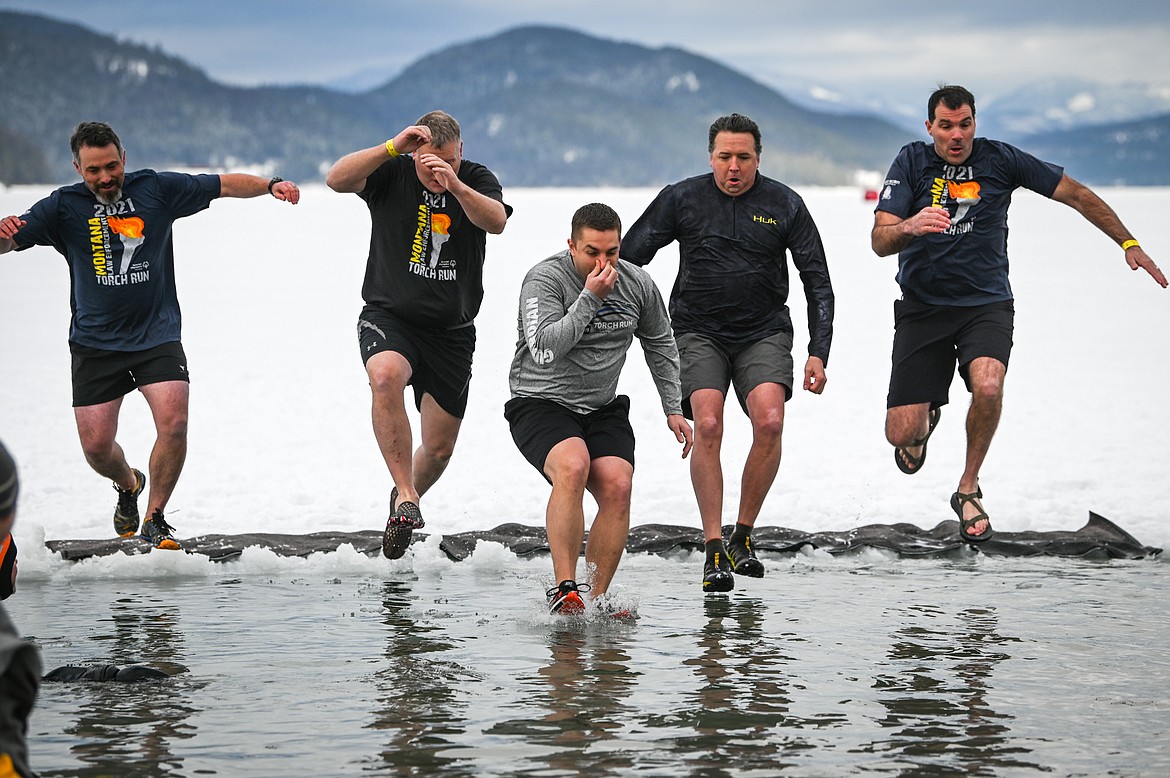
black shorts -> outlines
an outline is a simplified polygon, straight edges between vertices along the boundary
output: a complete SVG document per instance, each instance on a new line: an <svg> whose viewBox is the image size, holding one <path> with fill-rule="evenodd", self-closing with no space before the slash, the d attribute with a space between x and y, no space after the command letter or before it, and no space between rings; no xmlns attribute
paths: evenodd
<svg viewBox="0 0 1170 778"><path fill-rule="evenodd" d="M619 395L609 404L588 414L581 414L552 401L540 398L522 397L513 398L505 404L504 415L509 423L511 433L517 447L524 457L548 480L543 468L549 452L562 441L573 437L582 438L587 446L591 460L607 456L616 456L634 465L635 435L628 418L630 403L628 396Z"/></svg>
<svg viewBox="0 0 1170 778"><path fill-rule="evenodd" d="M187 361L181 342L176 341L140 351L125 352L91 348L71 343L73 407L83 407L101 404L117 399L142 386L169 381L189 381Z"/></svg>
<svg viewBox="0 0 1170 778"><path fill-rule="evenodd" d="M933 409L947 404L956 364L967 388L970 392L969 364L978 357L992 357L1007 366L1013 345L1014 301L1007 301L972 307L939 306L903 299L894 302L895 332L887 408L928 402Z"/></svg>
<svg viewBox="0 0 1170 778"><path fill-rule="evenodd" d="M416 409L420 408L423 394L430 394L444 411L460 419L464 417L468 400L472 363L476 340L476 332L473 324L446 330L415 327L375 305L366 305L361 312L357 328L363 363L377 353L392 351L400 354L411 364L412 374L409 384L413 387Z"/></svg>
<svg viewBox="0 0 1170 778"><path fill-rule="evenodd" d="M793 334L781 332L754 342L739 344L728 343L695 333L684 333L677 336L676 340L680 356L680 368L684 416L689 419L694 419L690 403L690 394L699 389L716 389L726 395L729 385L733 384L741 409L747 414L746 398L752 390L764 383L778 383L784 387L786 400L791 398L794 375L794 361L792 356Z"/></svg>

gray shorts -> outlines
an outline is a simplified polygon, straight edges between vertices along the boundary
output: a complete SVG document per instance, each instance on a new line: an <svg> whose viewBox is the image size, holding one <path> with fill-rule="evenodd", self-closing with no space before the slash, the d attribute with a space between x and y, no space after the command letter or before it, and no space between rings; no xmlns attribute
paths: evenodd
<svg viewBox="0 0 1170 778"><path fill-rule="evenodd" d="M689 398L694 391L701 389L716 389L726 395L729 386L733 385L742 411L747 414L746 398L753 389L763 383L778 383L785 387L786 400L791 398L794 375L794 361L792 355L793 337L791 333L781 332L758 341L743 344L727 343L698 334L686 333L677 336L676 340L680 356L684 416L694 419Z"/></svg>

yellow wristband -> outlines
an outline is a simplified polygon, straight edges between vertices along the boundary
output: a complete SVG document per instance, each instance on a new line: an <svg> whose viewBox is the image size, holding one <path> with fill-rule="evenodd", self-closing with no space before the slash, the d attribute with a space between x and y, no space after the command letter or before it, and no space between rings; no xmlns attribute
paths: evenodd
<svg viewBox="0 0 1170 778"><path fill-rule="evenodd" d="M1135 239L1131 239L1124 242L1121 247L1122 247L1123 251L1127 251L1129 248L1136 247L1140 247L1140 243Z"/></svg>
<svg viewBox="0 0 1170 778"><path fill-rule="evenodd" d="M395 157L399 156L399 153L394 146L392 139L386 141L385 146L388 152L390 157Z"/></svg>

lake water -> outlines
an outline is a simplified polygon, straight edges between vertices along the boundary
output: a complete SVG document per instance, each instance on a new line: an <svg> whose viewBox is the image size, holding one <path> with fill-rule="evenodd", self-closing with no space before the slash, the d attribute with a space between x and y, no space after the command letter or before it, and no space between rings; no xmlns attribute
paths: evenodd
<svg viewBox="0 0 1170 778"><path fill-rule="evenodd" d="M482 544L468 562L449 562L430 539L390 567L349 550L288 560L251 548L236 562L216 564L178 554L80 563L48 579L33 575L7 605L16 624L41 647L45 665L146 663L177 674L166 680L137 683L45 683L31 723L32 765L46 776L151 775L287 776L292 775L771 775L1164 775L1170 772L1170 663L1164 605L1170 566L1160 561L1094 563L1064 559L1000 559L969 552L948 559L906 560L875 551L838 559L819 552L768 556L769 575L761 580L738 579L734 593L702 596L698 583L700 559L631 555L620 570L617 599L638 609L638 620L554 619L543 613L548 559L519 560L500 546Z"/></svg>
<svg viewBox="0 0 1170 778"><path fill-rule="evenodd" d="M467 562L451 563L429 539L395 563L344 551L303 560L252 550L224 565L184 553L65 562L44 550L44 540L109 537L113 491L84 464L69 403L68 272L51 248L4 256L0 269L0 331L20 334L0 341L0 434L21 466L20 591L5 604L18 627L41 646L46 665L146 662L181 673L164 682L137 685L45 684L32 720L33 766L47 776L146 775L731 775L1108 775L1170 775L1166 606L1170 567L1163 561L1096 563L1064 559L991 559L975 554L940 560L901 560L876 553L839 559L816 553L770 558L769 578L744 582L730 596L701 595L698 559L627 557L616 579L642 615L635 624L553 622L542 610L549 560L522 561L498 546L484 546ZM381 529L391 486L369 427L369 390L353 338L370 232L362 201L309 185L296 209L262 199L224 201L176 226L176 267L193 378L190 453L167 517L180 535ZM1164 468L1170 459L1170 361L1157 357L1157 337L1170 331L1170 293L1126 268L1120 250L1070 209L1021 191L1012 207L1012 282L1017 298L1016 341L1002 423L980 481L997 531L1076 530L1096 510L1148 545L1170 547ZM822 397L798 391L786 413L783 462L760 525L826 532L903 521L927 528L953 516L947 503L963 467L965 390L956 382L923 472L909 479L897 471L883 434L896 263L869 250L872 207L855 188L802 190L823 234L838 297L829 387ZM520 282L527 268L565 246L571 213L584 202L607 201L631 224L655 190L509 190L516 211L503 235L490 237L472 394L452 466L422 505L429 533L460 533L512 522L541 526L548 485L518 454L503 420ZM662 418L654 386L635 347L622 379L639 445L631 523L700 526L686 467ZM1166 265L1170 188L1101 190L1160 264ZM146 403L132 395L123 408L118 437L135 467L146 463L154 435ZM751 426L730 412L724 437L725 507L733 514ZM0 214L21 213L50 187L0 190ZM673 284L678 254L671 246L648 267L664 292ZM807 340L801 294L791 299L799 354Z"/></svg>

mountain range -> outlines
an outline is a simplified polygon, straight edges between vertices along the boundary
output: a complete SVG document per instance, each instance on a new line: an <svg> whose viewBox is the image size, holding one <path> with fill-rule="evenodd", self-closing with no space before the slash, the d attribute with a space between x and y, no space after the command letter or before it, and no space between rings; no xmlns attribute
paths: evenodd
<svg viewBox="0 0 1170 778"><path fill-rule="evenodd" d="M524 27L448 47L424 57L377 86L357 91L317 86L236 87L217 83L196 67L157 48L116 39L77 25L31 14L0 11L0 183L57 183L74 180L67 140L78 120L108 120L122 136L130 168L255 170L301 181L320 180L331 163L350 151L380 143L433 107L448 110L462 123L466 157L490 166L506 186L655 186L706 171L706 129L716 116L734 111L752 116L763 129L762 172L792 184L852 184L860 171L883 173L901 144L925 135L892 111L889 120L867 112L867 102L791 98L717 62L674 47L653 48L605 40L564 28ZM1001 136L1068 168L1077 178L1090 183L1170 184L1170 112L1090 127L1049 122L1040 135L1017 131Z"/></svg>

